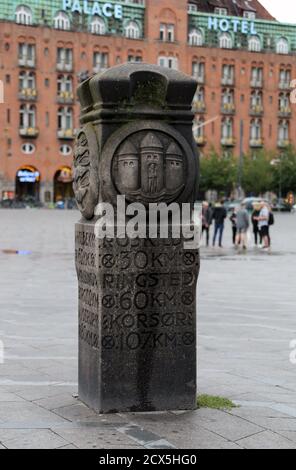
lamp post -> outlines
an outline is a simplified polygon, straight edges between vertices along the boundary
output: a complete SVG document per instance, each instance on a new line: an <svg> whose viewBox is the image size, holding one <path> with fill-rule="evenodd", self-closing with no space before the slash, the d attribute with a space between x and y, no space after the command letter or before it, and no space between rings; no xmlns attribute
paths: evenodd
<svg viewBox="0 0 296 470"><path fill-rule="evenodd" d="M240 151L238 167L238 184L237 182L238 195L239 199L241 197L242 189L242 183L243 163L243 143L244 129L243 120L241 120L240 123Z"/></svg>

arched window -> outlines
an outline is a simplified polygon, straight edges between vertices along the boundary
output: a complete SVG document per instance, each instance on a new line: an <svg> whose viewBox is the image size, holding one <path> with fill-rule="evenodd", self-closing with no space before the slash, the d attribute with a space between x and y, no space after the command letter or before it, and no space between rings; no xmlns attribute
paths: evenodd
<svg viewBox="0 0 296 470"><path fill-rule="evenodd" d="M131 21L124 27L125 35L126 37L132 39L136 39L140 38L140 29L137 23L133 21Z"/></svg>
<svg viewBox="0 0 296 470"><path fill-rule="evenodd" d="M288 112L290 109L290 94L288 93L281 93L279 96L279 111L284 112Z"/></svg>
<svg viewBox="0 0 296 470"><path fill-rule="evenodd" d="M26 71L22 71L19 75L19 91L21 92L28 89L33 90L37 89L36 88L36 78L35 73L31 71L32 72Z"/></svg>
<svg viewBox="0 0 296 470"><path fill-rule="evenodd" d="M203 117L202 116L198 116L194 121L193 127L193 131L194 137L198 140L203 138L204 136L205 121Z"/></svg>
<svg viewBox="0 0 296 470"><path fill-rule="evenodd" d="M198 29L192 29L189 34L189 44L195 46L202 46L203 44L203 36L202 32Z"/></svg>
<svg viewBox="0 0 296 470"><path fill-rule="evenodd" d="M232 89L223 89L222 92L222 106L231 105L235 104L234 103L234 93Z"/></svg>
<svg viewBox="0 0 296 470"><path fill-rule="evenodd" d="M252 52L260 52L261 50L261 42L259 37L257 36L250 36L248 40L248 50Z"/></svg>
<svg viewBox="0 0 296 470"><path fill-rule="evenodd" d="M58 130L62 130L65 131L69 130L73 128L73 111L71 107L60 107L58 110Z"/></svg>
<svg viewBox="0 0 296 470"><path fill-rule="evenodd" d="M168 57L164 56L159 56L158 59L158 65L162 67L170 68L171 69L178 70L178 59L177 57L169 56Z"/></svg>
<svg viewBox="0 0 296 470"><path fill-rule="evenodd" d="M262 121L259 119L254 119L251 121L250 136L251 140L254 141L258 141L262 139Z"/></svg>
<svg viewBox="0 0 296 470"><path fill-rule="evenodd" d="M26 25L31 25L32 23L32 12L31 8L25 5L21 5L17 7L15 11L15 15L16 23Z"/></svg>
<svg viewBox="0 0 296 470"><path fill-rule="evenodd" d="M233 41L231 35L228 33L222 33L219 38L219 46L220 48L229 49L233 48Z"/></svg>
<svg viewBox="0 0 296 470"><path fill-rule="evenodd" d="M224 118L222 121L221 131L222 137L222 139L231 139L233 136L233 119L231 118Z"/></svg>
<svg viewBox="0 0 296 470"><path fill-rule="evenodd" d="M69 18L67 14L61 11L59 12L58 12L54 19L54 28L62 30L70 30L70 22Z"/></svg>
<svg viewBox="0 0 296 470"><path fill-rule="evenodd" d="M288 54L289 52L289 44L287 39L283 37L277 41L276 48L276 53L281 54Z"/></svg>
<svg viewBox="0 0 296 470"><path fill-rule="evenodd" d="M285 142L289 141L289 122L285 120L283 120L279 122L278 134L278 138L279 142Z"/></svg>
<svg viewBox="0 0 296 470"><path fill-rule="evenodd" d="M20 128L24 129L31 128L35 128L36 126L36 109L34 105L29 105L25 104L20 107Z"/></svg>
<svg viewBox="0 0 296 470"><path fill-rule="evenodd" d="M71 76L69 75L59 75L58 77L57 84L57 88L58 96L65 95L67 95L64 97L68 97L70 98L73 92L73 80Z"/></svg>
<svg viewBox="0 0 296 470"><path fill-rule="evenodd" d="M91 32L92 34L103 35L106 33L106 25L103 19L97 16L95 16L91 23Z"/></svg>
<svg viewBox="0 0 296 470"><path fill-rule="evenodd" d="M250 106L252 111L255 112L262 112L263 108L263 96L261 91L259 90L255 90L251 93L250 102Z"/></svg>

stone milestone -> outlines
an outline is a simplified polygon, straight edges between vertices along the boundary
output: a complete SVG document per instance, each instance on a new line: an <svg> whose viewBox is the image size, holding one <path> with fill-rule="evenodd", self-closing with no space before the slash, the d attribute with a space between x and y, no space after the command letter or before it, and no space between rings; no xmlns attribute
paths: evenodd
<svg viewBox="0 0 296 470"><path fill-rule="evenodd" d="M197 249L187 247L182 233L177 237L173 236L174 223L170 218L167 236L135 238L124 233L129 216L123 218L117 206L117 196L125 196L125 205L141 203L144 208L160 203L175 204L181 208L183 203L193 203L196 199L199 171L197 151L192 132L193 115L191 108L196 88L195 80L177 71L144 64L129 64L115 67L84 82L79 88L78 93L82 108L81 121L82 127L77 136L74 157L74 191L82 218L76 226L76 264L79 286L79 397L87 405L102 413L125 411L153 411L173 409L194 409L196 405L196 286L199 269L199 253ZM116 231L114 237L98 237L96 228L102 217L97 209L99 203L109 203L114 209L115 218L121 216L120 236ZM115 228L116 220L107 222L108 228Z"/></svg>

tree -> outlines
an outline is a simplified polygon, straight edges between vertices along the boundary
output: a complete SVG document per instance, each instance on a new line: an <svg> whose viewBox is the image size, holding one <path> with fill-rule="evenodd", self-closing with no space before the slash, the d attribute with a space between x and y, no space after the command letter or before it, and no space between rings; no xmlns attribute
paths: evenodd
<svg viewBox="0 0 296 470"><path fill-rule="evenodd" d="M243 167L242 184L243 188L247 194L258 195L262 194L267 191L270 191L274 189L274 184L273 168L271 164L272 159L271 155L263 150L257 153L255 157L247 156L244 157Z"/></svg>
<svg viewBox="0 0 296 470"><path fill-rule="evenodd" d="M273 161L272 169L273 179L273 186L276 192L285 196L291 191L295 193L296 191L296 150L291 146L280 153Z"/></svg>
<svg viewBox="0 0 296 470"><path fill-rule="evenodd" d="M209 156L205 156L201 158L200 167L201 174L200 185L200 191L205 192L209 190L214 190L228 194L231 192L235 184L237 176L237 163L233 156L229 157L223 157L219 156L216 152L212 151Z"/></svg>

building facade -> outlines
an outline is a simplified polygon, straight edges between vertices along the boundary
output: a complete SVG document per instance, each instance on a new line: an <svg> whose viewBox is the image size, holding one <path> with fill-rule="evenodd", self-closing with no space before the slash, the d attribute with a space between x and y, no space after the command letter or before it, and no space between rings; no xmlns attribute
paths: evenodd
<svg viewBox="0 0 296 470"><path fill-rule="evenodd" d="M193 106L196 115L194 134L201 153L205 155L213 148L220 154L255 153L264 148L279 153L290 144L296 146L295 118L296 108L290 101L292 81L296 76L296 26L277 22L257 0L137 0L117 1L39 0L9 1L1 0L0 5L0 78L4 94L0 110L0 198L21 198L32 197L45 202L53 202L71 197L71 168L73 143L79 124L79 107L75 92L80 81L111 66L130 61L145 62L178 69L195 77L199 84Z"/></svg>

